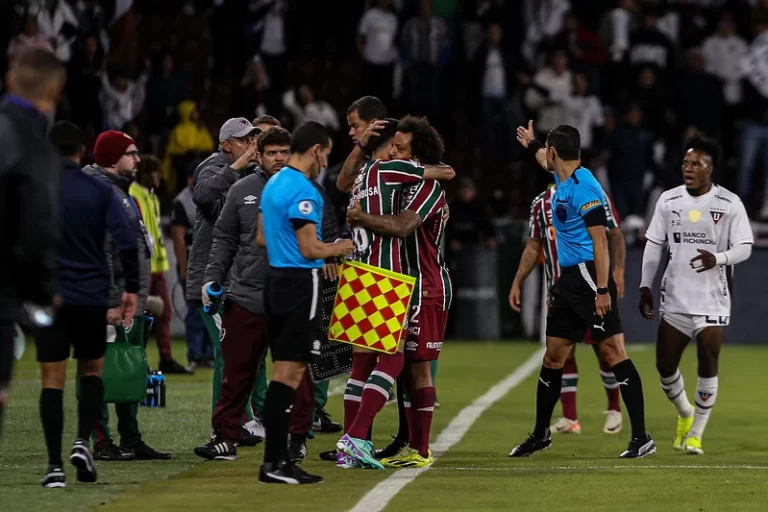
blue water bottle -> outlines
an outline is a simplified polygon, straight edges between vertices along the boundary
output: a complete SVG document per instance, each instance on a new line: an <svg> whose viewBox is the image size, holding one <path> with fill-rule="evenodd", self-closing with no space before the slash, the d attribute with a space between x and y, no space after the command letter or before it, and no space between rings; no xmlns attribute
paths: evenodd
<svg viewBox="0 0 768 512"><path fill-rule="evenodd" d="M211 315L215 315L219 310L220 305L223 297L224 289L219 283L213 282L208 285L206 289L206 293L210 299L210 305L204 305L203 308L204 312Z"/></svg>

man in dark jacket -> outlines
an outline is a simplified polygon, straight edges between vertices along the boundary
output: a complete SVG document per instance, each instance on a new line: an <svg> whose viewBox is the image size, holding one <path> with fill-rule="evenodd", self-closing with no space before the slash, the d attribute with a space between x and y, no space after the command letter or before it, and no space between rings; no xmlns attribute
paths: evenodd
<svg viewBox="0 0 768 512"><path fill-rule="evenodd" d="M214 227L212 250L205 274L206 283L223 283L234 265L237 269L237 275L233 277L227 292L221 327L221 351L224 362L222 391L213 411L212 423L214 438L206 445L195 449L196 455L208 459L231 460L236 459L236 447L242 437L249 437L241 425L241 419L256 381L258 371L264 372L263 356L268 348L263 293L268 265L266 250L255 245L261 193L269 177L284 166L290 155L290 133L285 129L274 127L261 134L257 141L263 164L255 172L240 180L231 187L221 213Z"/></svg>
<svg viewBox="0 0 768 512"><path fill-rule="evenodd" d="M78 411L78 434L69 460L76 466L78 481L95 483L97 475L87 440L100 414L103 401L103 385L101 377L106 349L106 315L111 276L104 251L106 233L110 233L124 270L125 290L120 299L126 319L132 318L136 306L139 283L137 248L135 231L118 198L110 186L83 173L79 166L83 148L81 131L75 124L60 121L51 128L50 139L62 157L60 200L60 224L62 237L56 261L61 290L61 305L51 326L39 329L35 334L37 358L41 365L42 383L40 411L48 454L48 470L41 483L46 488L58 488L66 486L61 456L63 425L63 392L71 344L78 362L80 393Z"/></svg>
<svg viewBox="0 0 768 512"><path fill-rule="evenodd" d="M6 389L11 379L15 330L14 323L20 320L22 303L26 302L46 307L51 305L57 292L55 273L55 253L59 236L58 205L59 162L55 151L46 138L47 118L53 115L64 85L65 72L58 60L49 53L41 50L30 50L14 58L7 75L8 94L0 100L0 217L0 238L3 242L3 249L0 253L0 428L6 396Z"/></svg>
<svg viewBox="0 0 768 512"><path fill-rule="evenodd" d="M206 267L208 263L213 241L213 228L223 207L230 188L239 178L252 172L258 151L256 137L259 131L246 118L231 118L222 125L219 135L219 151L213 154L201 163L195 171L194 178L193 200L197 208L195 228L187 268L187 300L201 300ZM220 351L220 336L221 316L219 311L212 314L203 313L203 319L211 339L214 343L213 408L217 402L221 391L222 367L222 359Z"/></svg>
<svg viewBox="0 0 768 512"><path fill-rule="evenodd" d="M109 183L117 195L135 230L138 250L139 283L138 300L135 314L126 321L124 311L120 312L120 304L115 299L125 287L125 270L114 257L114 242L108 238L106 245L107 262L111 260L114 286L108 303L110 308L106 315L107 322L115 327L116 335L128 343L145 346L145 307L149 288L150 260L154 244L128 191L140 159L134 140L125 133L111 130L98 135L94 148L94 159L96 163L83 169L85 173ZM144 442L138 425L138 404L115 404L120 440L120 447L114 446L108 426L109 422L108 410L105 403L93 432L95 455L98 460L126 460L171 459L171 454L156 451Z"/></svg>

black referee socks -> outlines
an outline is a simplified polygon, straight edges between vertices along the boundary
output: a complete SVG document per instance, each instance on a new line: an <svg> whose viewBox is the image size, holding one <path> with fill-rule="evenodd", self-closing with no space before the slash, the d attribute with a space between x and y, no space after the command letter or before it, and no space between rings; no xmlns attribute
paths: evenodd
<svg viewBox="0 0 768 512"><path fill-rule="evenodd" d="M288 460L288 434L290 422L290 411L295 395L295 390L289 386L273 380L269 384L266 395L264 408L265 446L264 463L273 463Z"/></svg>
<svg viewBox="0 0 768 512"><path fill-rule="evenodd" d="M553 369L542 366L540 373L537 387L536 404L536 422L533 434L539 438L544 438L551 422L554 409L560 397L563 369Z"/></svg>
<svg viewBox="0 0 768 512"><path fill-rule="evenodd" d="M39 406L45 440L48 453L48 461L49 465L62 466L61 452L63 429L63 390L59 389L43 388L40 397Z"/></svg>
<svg viewBox="0 0 768 512"><path fill-rule="evenodd" d="M78 430L77 437L85 440L89 439L98 419L100 418L103 405L103 395L104 391L102 378L97 376L80 377L80 396L78 406Z"/></svg>
<svg viewBox="0 0 768 512"><path fill-rule="evenodd" d="M629 416L631 425L633 438L643 438L645 434L644 401L642 382L640 376L631 360L627 359L615 365L612 369L622 395L623 400Z"/></svg>

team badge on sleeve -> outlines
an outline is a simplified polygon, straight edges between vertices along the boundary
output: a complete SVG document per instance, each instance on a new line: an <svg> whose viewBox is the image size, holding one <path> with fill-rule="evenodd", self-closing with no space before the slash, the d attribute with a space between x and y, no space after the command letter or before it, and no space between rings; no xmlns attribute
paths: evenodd
<svg viewBox="0 0 768 512"><path fill-rule="evenodd" d="M313 209L312 205L310 201L301 201L299 204L298 208L301 213L305 215L308 215L312 213Z"/></svg>

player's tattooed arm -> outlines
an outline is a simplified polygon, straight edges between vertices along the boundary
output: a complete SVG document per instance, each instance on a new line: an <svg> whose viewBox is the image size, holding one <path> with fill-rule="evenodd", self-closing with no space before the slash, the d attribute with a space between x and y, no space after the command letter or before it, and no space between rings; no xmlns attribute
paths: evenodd
<svg viewBox="0 0 768 512"><path fill-rule="evenodd" d="M515 276L509 294L509 302L512 309L518 312L521 312L521 288L522 284L528 276L538 264L539 256L543 243L541 238L531 238L528 239L525 247Z"/></svg>
<svg viewBox="0 0 768 512"><path fill-rule="evenodd" d="M624 278L626 258L626 246L623 234L620 228L615 228L608 231L608 240L613 268L612 274L617 288L617 294L619 298L623 298L624 294Z"/></svg>
<svg viewBox="0 0 768 512"><path fill-rule="evenodd" d="M345 161L341 171L337 179L337 187L341 192L350 193L354 186L355 179L360 169L368 157L365 149L372 137L379 135L379 131L387 125L386 120L372 120L358 142L354 147L352 151Z"/></svg>
<svg viewBox="0 0 768 512"><path fill-rule="evenodd" d="M410 235L422 224L422 220L417 213L406 210L396 216L390 215L371 215L362 211L358 201L356 199L353 204L347 209L347 217L350 223L361 226L380 234L386 236L402 238Z"/></svg>
<svg viewBox="0 0 768 512"><path fill-rule="evenodd" d="M452 167L445 164L439 164L435 165L424 165L424 180L451 181L456 175L455 171Z"/></svg>

